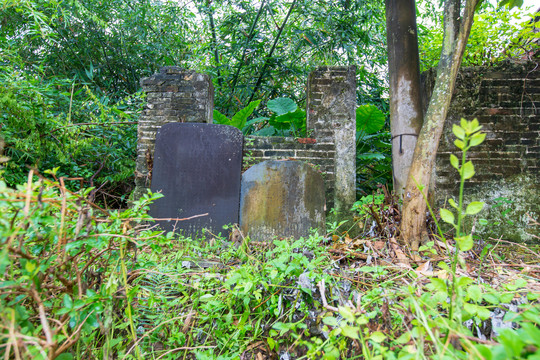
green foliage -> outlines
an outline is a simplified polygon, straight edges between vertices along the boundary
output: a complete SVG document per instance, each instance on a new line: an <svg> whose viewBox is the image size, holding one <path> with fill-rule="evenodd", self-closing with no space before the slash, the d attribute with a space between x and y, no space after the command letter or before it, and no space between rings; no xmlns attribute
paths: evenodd
<svg viewBox="0 0 540 360"><path fill-rule="evenodd" d="M217 124L221 124L228 125L235 127L244 132L247 131L246 124L248 118L258 106L262 100L257 100L251 102L244 108L239 111L229 120L225 115L221 114L217 109L213 111L214 120Z"/></svg>
<svg viewBox="0 0 540 360"><path fill-rule="evenodd" d="M91 188L72 193L60 184L41 178L10 190L0 181L0 339L5 345L0 352L5 358L64 359L157 358L176 359L185 355L201 359L233 359L259 352L271 356L287 353L292 358L386 358L479 358L479 353L487 359L534 358L539 354L537 343L539 294L529 289L527 281L519 277L495 287L463 275L457 276L447 264L440 262L437 271L414 270L404 267L372 265L339 267L321 244L324 238L316 234L300 239L275 240L273 244L253 243L247 237L238 249L222 238L213 236L201 242L156 231L146 225L148 204L158 195L149 195L124 212L106 212L85 200ZM530 302L504 318L520 326L500 331L496 343L476 341L475 326L481 327L494 309L523 298ZM465 320L474 324L471 328L464 325ZM352 291L343 290L347 281Z"/></svg>
<svg viewBox="0 0 540 360"><path fill-rule="evenodd" d="M59 182L52 182L43 178L34 182L30 173L29 182L14 189L9 188L0 180L0 240L2 250L0 254L0 335L4 344L9 343L8 347L2 350L8 359L11 353L15 357L39 359L56 358L71 358L75 344L105 344L105 353L112 348L111 342L116 335L134 334L134 329L131 303L138 288L128 283L127 277L140 267L130 250L135 242L141 250L159 252L167 242L165 237L156 237L156 232L140 226L149 217L145 214L148 204L159 196L147 196L134 204L133 208L122 212L115 211L109 213L86 201L90 188L75 194L69 191ZM118 320L122 315L121 309L126 309L127 321L122 325Z"/></svg>
<svg viewBox="0 0 540 360"><path fill-rule="evenodd" d="M136 150L136 120L142 101L141 93L130 96L115 103L107 96L98 96L87 87L72 81L59 79L44 81L39 78L40 73L33 74L8 67L4 67L0 74L2 85L0 85L0 117L3 123L2 132L6 147L5 153L11 160L7 163L3 176L7 183L13 186L24 181L29 167L36 167L40 171L59 166L58 176L79 177L91 185L102 185L109 182L109 191L114 192L115 187L132 178L134 170L134 159ZM80 181L69 184L71 189L78 188Z"/></svg>
<svg viewBox="0 0 540 360"><path fill-rule="evenodd" d="M377 190L378 185L385 185L391 188L392 184L391 171L392 171L391 158L391 135L388 129L384 129L386 122L386 115L373 104L359 106L356 111L356 157L357 179L357 191L358 197L368 195Z"/></svg>
<svg viewBox="0 0 540 360"><path fill-rule="evenodd" d="M538 34L532 30L539 25L529 21L528 16L535 17L525 9L511 11L511 7L520 6L513 1L506 1L510 6L495 6L485 0L477 11L462 61L462 66L488 66L507 58L518 58L524 56L530 51L538 49ZM422 70L427 70L437 66L442 46L443 35L442 28L442 13L435 3L421 0L418 5L420 9L418 22L420 57Z"/></svg>
<svg viewBox="0 0 540 360"><path fill-rule="evenodd" d="M258 136L288 136L301 137L306 136L306 114L292 99L281 97L268 101L266 112L270 116L264 116L258 117L248 122L246 126L246 131ZM258 130L253 131L254 124L260 124Z"/></svg>
<svg viewBox="0 0 540 360"><path fill-rule="evenodd" d="M372 105L360 105L356 110L356 122L357 140L361 137L366 134L370 135L379 132L384 126L386 122L386 117L383 112L379 110L376 106Z"/></svg>
<svg viewBox="0 0 540 360"><path fill-rule="evenodd" d="M453 199L449 199L449 204L454 208L457 216L451 211L447 209L440 209L440 215L442 220L450 225L454 228L456 233L455 240L461 251L467 251L471 249L473 245L472 234L464 235L462 227L464 217L476 215L485 207L483 202L474 201L468 204L466 208L464 207L463 196L465 180L469 179L474 176L474 164L470 161L466 161L466 154L471 147L478 146L485 140L486 134L480 132L481 127L476 119L469 121L461 118L461 125L453 124L453 132L456 137L455 144L462 152L461 162L454 154L450 154L450 163L458 172L460 176L459 200L457 204Z"/></svg>

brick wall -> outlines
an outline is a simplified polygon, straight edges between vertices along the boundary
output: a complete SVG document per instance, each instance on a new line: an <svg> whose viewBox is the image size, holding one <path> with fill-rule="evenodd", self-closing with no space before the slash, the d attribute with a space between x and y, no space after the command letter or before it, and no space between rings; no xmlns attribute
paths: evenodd
<svg viewBox="0 0 540 360"><path fill-rule="evenodd" d="M322 174L325 181L325 185L327 197L327 208L329 209L333 206L334 182L334 169L335 147L330 140L312 143L316 139L297 139L289 137L262 137L250 136L245 139L244 146L244 170L255 164L266 160L285 159L293 158L311 164Z"/></svg>
<svg viewBox="0 0 540 360"><path fill-rule="evenodd" d="M310 74L307 88L307 128L314 138L303 142L298 139L278 137L250 137L245 140L244 162L250 165L269 159L285 159L292 158L312 164L322 173L325 180L327 208L335 207L338 212L347 212L355 201L356 187L356 148L355 143L356 121L355 117L356 105L356 67L319 67ZM138 137L138 153L135 178L136 186L134 196L137 200L150 186L153 151L157 130L167 122L212 122L213 88L208 76L175 67L163 67L159 73L140 81L147 96L147 103L139 120Z"/></svg>
<svg viewBox="0 0 540 360"><path fill-rule="evenodd" d="M322 172L325 180L327 209L334 207L338 213L348 213L356 199L356 119L355 115L356 107L356 66L347 67L319 67L310 73L307 86L307 127L308 131L314 139L315 143L302 143L295 139L274 137L269 138L259 137L254 137L245 145L245 149L251 152L250 162L254 163L269 159L277 159L292 158L313 164Z"/></svg>
<svg viewBox="0 0 540 360"><path fill-rule="evenodd" d="M450 196L456 197L459 186L457 172L449 164L449 155L458 151L454 144L455 138L452 133L452 125L459 122L462 117L471 120L477 117L486 135L485 143L472 149L468 157L475 164L476 175L466 182L465 193L468 201L477 200L486 202L487 206L478 216L474 225L480 235L505 238L516 241L539 241L534 237L540 235L540 230L530 219L538 221L540 216L540 72L537 64L532 62L521 64L505 62L489 68L463 68L458 76L456 88L439 148L436 167L437 181L437 200L440 205ZM431 84L433 78L428 75L427 84ZM483 225L480 219L486 219L489 224Z"/></svg>
<svg viewBox="0 0 540 360"><path fill-rule="evenodd" d="M142 87L147 96L146 103L139 120L138 127L138 135L134 198L139 199L150 186L155 139L158 129L166 123L177 122L212 122L213 100L214 93L212 83L208 75L195 73L195 71L183 69L178 67L162 67L160 72L149 77L141 79Z"/></svg>

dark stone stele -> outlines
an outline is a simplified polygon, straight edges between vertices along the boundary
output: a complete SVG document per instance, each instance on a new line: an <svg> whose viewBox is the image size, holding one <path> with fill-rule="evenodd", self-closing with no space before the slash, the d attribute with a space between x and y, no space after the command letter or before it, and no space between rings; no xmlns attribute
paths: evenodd
<svg viewBox="0 0 540 360"><path fill-rule="evenodd" d="M164 196L153 203L150 208L150 215L156 219L185 218L207 213L209 215L183 221L171 220L156 220L164 230L177 232L187 236L200 235L204 227L214 233L223 232L223 225L238 223L243 139L242 133L232 126L197 123L170 123L162 126L157 133L152 174L151 192L161 192Z"/></svg>
<svg viewBox="0 0 540 360"><path fill-rule="evenodd" d="M249 235L252 240L259 241L269 241L277 237L292 238L308 237L311 227L323 232L325 225L325 190L323 178L312 166L300 161L290 161L268 160L253 166L244 173L242 179L240 202L240 226L243 233Z"/></svg>

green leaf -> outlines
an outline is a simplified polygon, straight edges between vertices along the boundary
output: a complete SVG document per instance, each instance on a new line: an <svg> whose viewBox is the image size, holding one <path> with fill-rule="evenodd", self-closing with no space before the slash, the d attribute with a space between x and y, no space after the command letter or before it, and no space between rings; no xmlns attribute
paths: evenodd
<svg viewBox="0 0 540 360"><path fill-rule="evenodd" d="M470 146L476 146L480 144L485 140L486 136L486 134L484 133L477 133L473 135L470 140Z"/></svg>
<svg viewBox="0 0 540 360"><path fill-rule="evenodd" d="M487 294L483 294L483 299L487 302L491 304L496 305L500 304L500 299L498 295L500 294L496 293L485 293Z"/></svg>
<svg viewBox="0 0 540 360"><path fill-rule="evenodd" d="M453 167L458 170L459 170L459 161L457 157L453 154L451 154L450 157L450 162Z"/></svg>
<svg viewBox="0 0 540 360"><path fill-rule="evenodd" d="M275 348L276 344L275 340L270 337L268 337L267 340L267 342L271 351Z"/></svg>
<svg viewBox="0 0 540 360"><path fill-rule="evenodd" d="M257 100L251 102L244 108L239 111L233 116L231 120L230 125L235 127L241 130L245 125L247 121L247 119L253 112L258 106L260 104L261 100Z"/></svg>
<svg viewBox="0 0 540 360"><path fill-rule="evenodd" d="M386 338L386 337L383 333L379 331L375 331L370 335L370 339L375 342L378 343L379 343L383 342Z"/></svg>
<svg viewBox="0 0 540 360"><path fill-rule="evenodd" d="M468 179L472 178L474 176L475 172L473 163L470 161L469 161L465 163L461 170L461 174L465 180Z"/></svg>
<svg viewBox="0 0 540 360"><path fill-rule="evenodd" d="M464 148L464 142L461 140L455 140L454 143L457 148L458 146L458 148L463 150Z"/></svg>
<svg viewBox="0 0 540 360"><path fill-rule="evenodd" d="M448 289L447 290L447 285L445 281L441 279L437 278L431 278L431 280L430 281L435 291L439 291L447 293Z"/></svg>
<svg viewBox="0 0 540 360"><path fill-rule="evenodd" d="M276 129L272 126L267 126L263 128L262 129L255 132L254 135L259 136L272 136L276 133Z"/></svg>
<svg viewBox="0 0 540 360"><path fill-rule="evenodd" d="M35 269L36 268L36 264L35 263L31 261L27 261L25 265L25 268L28 273L32 273Z"/></svg>
<svg viewBox="0 0 540 360"><path fill-rule="evenodd" d="M267 108L275 113L279 116L287 113L296 111L297 107L297 104L291 99L283 97L282 97L271 100L267 102Z"/></svg>
<svg viewBox="0 0 540 360"><path fill-rule="evenodd" d="M506 6L510 9L514 8L515 7L521 7L523 4L523 0L503 0L499 2L499 8L505 6Z"/></svg>
<svg viewBox="0 0 540 360"><path fill-rule="evenodd" d="M330 317L326 317L322 320L324 324L331 326L337 326L338 324L338 322L336 318L334 317L328 316Z"/></svg>
<svg viewBox="0 0 540 360"><path fill-rule="evenodd" d="M479 285L472 285L467 289L467 293L470 299L476 302L480 302L482 299L482 291Z"/></svg>
<svg viewBox="0 0 540 360"><path fill-rule="evenodd" d="M368 134L373 134L379 131L384 127L386 118L383 112L379 110L376 106L372 105L360 105L356 110L356 126L357 132Z"/></svg>
<svg viewBox="0 0 540 360"><path fill-rule="evenodd" d="M73 306L73 302L71 298L68 294L65 294L63 298L63 303L65 308L71 309Z"/></svg>
<svg viewBox="0 0 540 360"><path fill-rule="evenodd" d="M476 304L464 303L464 310L471 315L474 316L476 315L478 310L478 306Z"/></svg>
<svg viewBox="0 0 540 360"><path fill-rule="evenodd" d="M460 250L463 251L467 251L473 248L473 239L471 234L468 235L467 235L455 238L454 239L458 245Z"/></svg>
<svg viewBox="0 0 540 360"><path fill-rule="evenodd" d="M466 134L464 129L456 124L453 124L453 126L452 130L454 134L458 139L463 140L465 139L465 136Z"/></svg>
<svg viewBox="0 0 540 360"><path fill-rule="evenodd" d="M69 353L63 353L54 358L56 359L54 360L71 360L73 359L73 355Z"/></svg>
<svg viewBox="0 0 540 360"><path fill-rule="evenodd" d="M394 341L399 344L403 344L408 343L411 339L411 333L409 332L404 332L399 338Z"/></svg>
<svg viewBox="0 0 540 360"><path fill-rule="evenodd" d="M213 119L215 123L220 124L228 124L230 121L225 115L221 114L218 110L214 110L213 113Z"/></svg>
<svg viewBox="0 0 540 360"><path fill-rule="evenodd" d="M482 202L472 202L467 206L466 213L468 215L474 215L478 213L483 209L484 203Z"/></svg>
<svg viewBox="0 0 540 360"><path fill-rule="evenodd" d="M341 306L338 308L341 316L346 320L350 322L353 322L355 317L350 308Z"/></svg>
<svg viewBox="0 0 540 360"><path fill-rule="evenodd" d="M457 286L460 287L464 287L472 283L473 283L474 280L468 277L464 276L463 277L459 277L457 280Z"/></svg>
<svg viewBox="0 0 540 360"><path fill-rule="evenodd" d="M454 225L455 216L454 215L451 211L448 210L443 208L444 209L440 209L440 213L441 219L447 223Z"/></svg>
<svg viewBox="0 0 540 360"><path fill-rule="evenodd" d="M451 206L456 209L458 209L458 207L454 200L455 199L450 198L448 201Z"/></svg>
<svg viewBox="0 0 540 360"><path fill-rule="evenodd" d="M490 318L491 316L491 312L487 307L483 306L479 306L477 310L477 314L480 319L484 321Z"/></svg>
<svg viewBox="0 0 540 360"><path fill-rule="evenodd" d="M354 339L359 340L359 328L350 326L349 325L345 325L340 327L344 336Z"/></svg>

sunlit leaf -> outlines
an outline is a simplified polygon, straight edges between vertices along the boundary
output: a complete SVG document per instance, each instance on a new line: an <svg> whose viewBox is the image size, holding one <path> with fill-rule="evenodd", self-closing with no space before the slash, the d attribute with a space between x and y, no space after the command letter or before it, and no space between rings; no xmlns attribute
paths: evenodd
<svg viewBox="0 0 540 360"><path fill-rule="evenodd" d="M461 237L457 237L454 239L458 245L460 250L463 251L467 251L473 248L473 239L471 234L468 235L462 236Z"/></svg>
<svg viewBox="0 0 540 360"><path fill-rule="evenodd" d="M468 179L472 178L474 176L475 172L473 163L470 161L469 161L465 163L461 170L462 171L462 175L465 180Z"/></svg>
<svg viewBox="0 0 540 360"><path fill-rule="evenodd" d="M279 116L279 115L283 115L287 113L296 111L297 107L297 104L291 99L283 97L282 97L271 100L267 102L267 108L275 113Z"/></svg>
<svg viewBox="0 0 540 360"><path fill-rule="evenodd" d="M366 134L373 134L379 131L384 127L385 123L385 116L376 106L372 105L360 105L356 110L356 127L357 131Z"/></svg>
<svg viewBox="0 0 540 360"><path fill-rule="evenodd" d="M478 213L483 209L484 203L482 202L472 202L467 206L466 213L468 215L474 215Z"/></svg>
<svg viewBox="0 0 540 360"><path fill-rule="evenodd" d="M465 137L465 130L461 127L455 124L454 123L452 130L454 134L458 139L463 140Z"/></svg>
<svg viewBox="0 0 540 360"><path fill-rule="evenodd" d="M440 209L440 213L441 219L447 223L454 225L455 216L454 215L452 212L446 209Z"/></svg>
<svg viewBox="0 0 540 360"><path fill-rule="evenodd" d="M451 154L450 157L450 162L453 167L458 170L459 170L459 161L457 157L453 154Z"/></svg>

